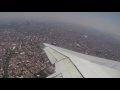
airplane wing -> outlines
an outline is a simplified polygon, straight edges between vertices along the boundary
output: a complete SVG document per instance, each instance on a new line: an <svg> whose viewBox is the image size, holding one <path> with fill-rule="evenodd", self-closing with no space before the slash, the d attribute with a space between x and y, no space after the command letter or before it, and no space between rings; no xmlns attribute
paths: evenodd
<svg viewBox="0 0 120 90"><path fill-rule="evenodd" d="M55 73L47 77L48 78L120 78L120 62L104 59L100 58L87 55L79 53L65 49L52 45L46 43L42 43L44 44L44 48L43 49L48 57L51 63L55 65Z"/></svg>

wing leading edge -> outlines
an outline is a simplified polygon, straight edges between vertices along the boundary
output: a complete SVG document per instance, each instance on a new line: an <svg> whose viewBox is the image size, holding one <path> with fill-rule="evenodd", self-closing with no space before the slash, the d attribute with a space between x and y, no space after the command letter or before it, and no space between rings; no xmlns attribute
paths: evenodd
<svg viewBox="0 0 120 90"><path fill-rule="evenodd" d="M78 57L73 54L69 53L69 52L62 48L61 48L51 45L44 43L45 47L43 49L47 55L49 59L52 64L55 64L55 73L47 77L48 78L119 78L120 76L120 71L106 66L91 62L92 61L82 58Z"/></svg>

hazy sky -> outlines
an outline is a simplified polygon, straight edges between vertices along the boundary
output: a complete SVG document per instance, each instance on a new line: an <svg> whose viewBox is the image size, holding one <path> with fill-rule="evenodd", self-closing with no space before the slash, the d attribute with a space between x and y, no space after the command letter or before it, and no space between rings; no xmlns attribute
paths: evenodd
<svg viewBox="0 0 120 90"><path fill-rule="evenodd" d="M120 36L120 12L0 12L0 20L4 20L6 18L13 18L17 17L15 18L21 17L34 19L34 18L36 19L44 17L47 17L56 19L61 20L67 22L75 23L78 24L82 24L84 25L93 27L99 29L99 30L115 34L116 35Z"/></svg>

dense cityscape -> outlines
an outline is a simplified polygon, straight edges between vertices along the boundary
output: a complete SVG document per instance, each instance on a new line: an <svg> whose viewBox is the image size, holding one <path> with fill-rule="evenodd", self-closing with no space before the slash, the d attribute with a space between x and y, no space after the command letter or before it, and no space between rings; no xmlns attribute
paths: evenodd
<svg viewBox="0 0 120 90"><path fill-rule="evenodd" d="M50 43L55 43L60 47L71 50L76 51L81 53L98 57L103 58L119 61L120 59L120 41L118 41L105 33L97 31L81 26L76 25L69 23L63 23L55 21L46 21L42 20L38 21L30 20L17 21L13 20L15 21L11 21L4 23L6 24L0 24L0 78L44 78L54 73L54 65L51 65L51 64L45 53L41 48L40 45L43 43L47 43L52 44Z"/></svg>

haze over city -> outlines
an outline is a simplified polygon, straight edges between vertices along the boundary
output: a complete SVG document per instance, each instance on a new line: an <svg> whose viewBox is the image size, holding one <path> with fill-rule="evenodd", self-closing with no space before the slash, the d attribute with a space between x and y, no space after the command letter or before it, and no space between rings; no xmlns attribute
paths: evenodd
<svg viewBox="0 0 120 90"><path fill-rule="evenodd" d="M67 22L78 24L82 24L83 25L92 27L97 29L98 30L109 33L112 33L114 35L120 36L120 12L0 12L0 20L8 19L17 18L35 19L47 18Z"/></svg>

